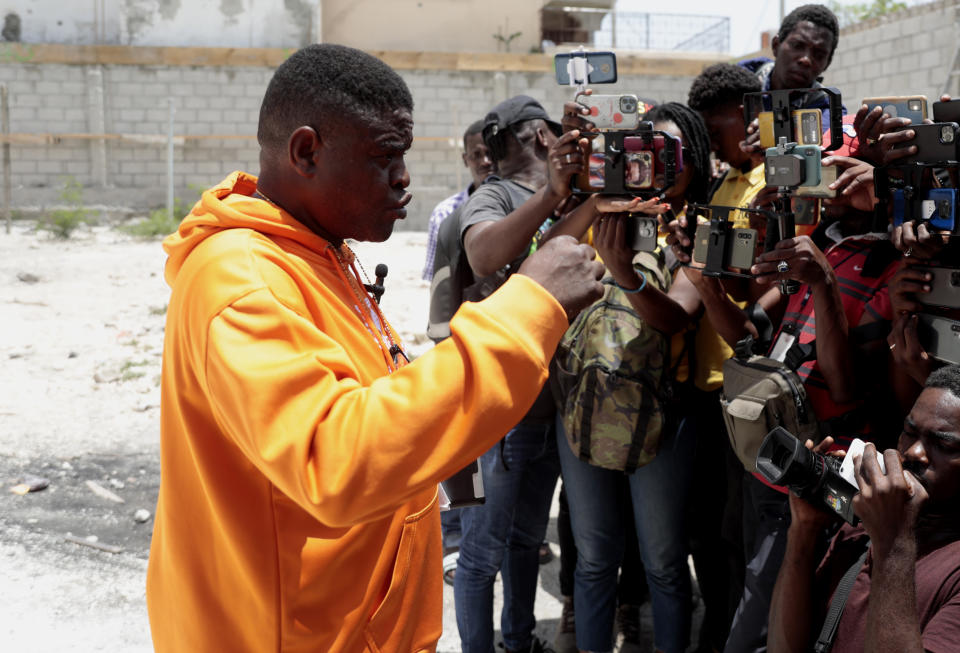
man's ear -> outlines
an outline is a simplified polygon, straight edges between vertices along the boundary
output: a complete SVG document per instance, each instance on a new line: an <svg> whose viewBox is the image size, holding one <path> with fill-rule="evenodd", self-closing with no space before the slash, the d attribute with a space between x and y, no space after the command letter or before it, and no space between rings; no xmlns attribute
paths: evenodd
<svg viewBox="0 0 960 653"><path fill-rule="evenodd" d="M771 41L771 49L775 59L779 48L780 42L779 36L775 35Z"/></svg>
<svg viewBox="0 0 960 653"><path fill-rule="evenodd" d="M462 160L465 167L469 168L467 153L465 150L463 153L462 151Z"/></svg>
<svg viewBox="0 0 960 653"><path fill-rule="evenodd" d="M549 148L549 141L545 131L549 128L542 126L537 128L536 135L537 143L545 150Z"/></svg>
<svg viewBox="0 0 960 653"><path fill-rule="evenodd" d="M301 126L292 133L288 141L288 155L290 164L301 176L312 177L315 173L317 166L317 156L324 144L316 130L308 126Z"/></svg>

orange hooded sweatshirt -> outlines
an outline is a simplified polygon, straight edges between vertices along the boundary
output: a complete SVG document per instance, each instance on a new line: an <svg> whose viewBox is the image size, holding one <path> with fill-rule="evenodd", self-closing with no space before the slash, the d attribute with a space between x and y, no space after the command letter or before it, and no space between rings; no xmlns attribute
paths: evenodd
<svg viewBox="0 0 960 653"><path fill-rule="evenodd" d="M391 372L388 340L369 301L359 298L347 248L337 249L267 201L252 198L257 178L238 172L207 192L164 245L169 256L165 276L172 289L167 318L162 375L162 476L147 579L147 599L154 645L158 652L300 652L433 651L441 634L442 580L437 484L486 451L524 416L547 377L547 362L568 325L563 310L550 294L527 277L516 275L484 302L464 305L451 322L451 337L410 364Z"/></svg>

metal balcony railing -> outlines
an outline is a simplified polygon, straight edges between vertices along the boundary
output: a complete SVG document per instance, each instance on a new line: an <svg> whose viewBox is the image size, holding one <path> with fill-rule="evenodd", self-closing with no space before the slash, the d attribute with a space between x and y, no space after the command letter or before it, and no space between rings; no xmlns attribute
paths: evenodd
<svg viewBox="0 0 960 653"><path fill-rule="evenodd" d="M582 44L590 47L629 50L652 50L727 53L730 49L730 18L717 16L622 12L607 9L566 6L562 7L552 6L541 9L542 38L545 44Z"/></svg>

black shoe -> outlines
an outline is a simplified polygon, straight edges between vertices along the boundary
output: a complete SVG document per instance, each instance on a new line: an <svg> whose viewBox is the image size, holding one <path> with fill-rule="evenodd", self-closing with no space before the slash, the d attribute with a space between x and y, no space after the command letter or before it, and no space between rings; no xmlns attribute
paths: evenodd
<svg viewBox="0 0 960 653"><path fill-rule="evenodd" d="M619 605L617 609L616 622L617 629L623 637L620 650L623 653L638 653L642 650L640 609L639 606L629 605Z"/></svg>

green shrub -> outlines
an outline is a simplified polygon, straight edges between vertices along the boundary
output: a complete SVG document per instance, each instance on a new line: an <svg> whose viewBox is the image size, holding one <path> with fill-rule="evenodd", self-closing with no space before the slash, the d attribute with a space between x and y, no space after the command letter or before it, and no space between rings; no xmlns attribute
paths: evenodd
<svg viewBox="0 0 960 653"><path fill-rule="evenodd" d="M179 217L170 218L166 208L159 208L151 211L148 218L118 227L121 231L129 235L142 238L149 238L164 237L176 231L180 221ZM175 206L174 216L183 216L179 206Z"/></svg>
<svg viewBox="0 0 960 653"><path fill-rule="evenodd" d="M88 210L83 207L83 186L73 178L68 178L60 195L61 198L69 207L51 211L41 216L37 224L37 230L49 231L56 239L68 239L75 230L82 225L95 222L94 212Z"/></svg>
<svg viewBox="0 0 960 653"><path fill-rule="evenodd" d="M165 207L156 209L151 211L148 218L118 227L121 231L134 237L147 238L164 237L173 233L178 229L181 220L191 209L196 199L186 202L179 198L174 198L173 217L170 217ZM187 185L188 189L196 193L197 197L206 189L193 183Z"/></svg>

